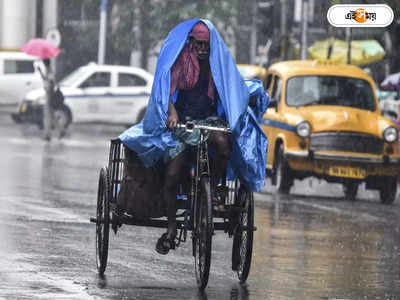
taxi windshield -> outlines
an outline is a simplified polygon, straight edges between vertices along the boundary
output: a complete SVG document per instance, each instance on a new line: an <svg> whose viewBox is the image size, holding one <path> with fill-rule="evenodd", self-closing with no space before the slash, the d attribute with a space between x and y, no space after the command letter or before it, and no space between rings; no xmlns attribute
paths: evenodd
<svg viewBox="0 0 400 300"><path fill-rule="evenodd" d="M286 94L286 102L288 106L292 106L325 105L345 106L372 111L375 111L376 107L372 89L369 83L365 80L357 78L334 76L318 76L296 76L289 79L287 83Z"/></svg>
<svg viewBox="0 0 400 300"><path fill-rule="evenodd" d="M82 77L86 76L87 74L87 70L86 72L85 68L78 68L78 69L74 71L62 79L59 84L61 86L69 87L71 86L75 86L76 84L76 82L80 82Z"/></svg>

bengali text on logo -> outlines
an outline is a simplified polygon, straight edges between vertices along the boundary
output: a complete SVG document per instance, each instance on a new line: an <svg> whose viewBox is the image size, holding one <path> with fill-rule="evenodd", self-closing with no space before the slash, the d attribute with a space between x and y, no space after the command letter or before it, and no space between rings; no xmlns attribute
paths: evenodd
<svg viewBox="0 0 400 300"><path fill-rule="evenodd" d="M391 24L393 20L394 16L393 10L387 5L383 4L371 4L367 5L363 4L353 4L349 5L345 4L340 4L338 5L334 5L330 7L327 14L327 18L329 22L332 26L339 27L385 27Z"/></svg>

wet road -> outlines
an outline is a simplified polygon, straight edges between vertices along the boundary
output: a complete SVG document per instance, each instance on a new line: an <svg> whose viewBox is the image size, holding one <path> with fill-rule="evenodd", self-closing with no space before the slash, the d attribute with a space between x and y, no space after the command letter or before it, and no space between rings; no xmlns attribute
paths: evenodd
<svg viewBox="0 0 400 300"><path fill-rule="evenodd" d="M123 226L117 236L111 235L108 267L105 278L98 278L95 265L95 226L88 221L95 212L97 184L99 168L108 161L108 139L116 136L123 128L94 125L75 126L67 137L61 141L55 140L48 144L41 140L37 128L20 128L8 120L8 116L0 114L0 179L0 299L275 299L400 299L400 218L399 199L391 206L380 205L377 192L360 190L356 202L344 201L341 186L312 180L297 181L289 196L276 196L270 187L255 195L256 206L255 215L256 227L252 269L246 286L240 286L230 267L230 259L232 240L219 231L213 240L212 264L209 283L204 295L197 292L190 242L166 256L157 255L153 247L162 230L144 227Z"/></svg>

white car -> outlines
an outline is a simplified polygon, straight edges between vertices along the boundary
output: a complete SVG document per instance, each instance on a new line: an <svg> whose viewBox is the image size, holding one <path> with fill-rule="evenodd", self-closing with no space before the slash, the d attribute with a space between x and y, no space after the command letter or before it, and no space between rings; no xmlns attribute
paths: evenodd
<svg viewBox="0 0 400 300"><path fill-rule="evenodd" d="M38 58L31 56L21 52L4 51L0 51L0 104L5 105L17 105L28 91L39 88L43 86L41 77L37 70L35 69L33 64Z"/></svg>
<svg viewBox="0 0 400 300"><path fill-rule="evenodd" d="M110 65L98 65L94 63L90 63L77 69L58 83L64 96L64 105L58 109L57 114L65 118L68 124L71 122L97 122L117 124L130 125L137 123L143 118L151 91L153 82L153 75L142 69L128 66ZM43 88L29 92L19 106L18 113L13 115L13 119L18 122L28 122L35 123L42 127L43 105L45 101L45 92Z"/></svg>

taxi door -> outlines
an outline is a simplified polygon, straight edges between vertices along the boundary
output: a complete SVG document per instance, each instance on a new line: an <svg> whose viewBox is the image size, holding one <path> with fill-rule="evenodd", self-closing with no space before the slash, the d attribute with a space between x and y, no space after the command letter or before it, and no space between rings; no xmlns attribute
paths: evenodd
<svg viewBox="0 0 400 300"><path fill-rule="evenodd" d="M102 107L102 102L109 100L111 96L111 73L108 71L98 71L92 73L89 77L80 84L80 94L72 96L72 100L68 102L72 103L71 108L74 117L74 121L81 122L100 122L107 121L107 112Z"/></svg>
<svg viewBox="0 0 400 300"><path fill-rule="evenodd" d="M273 167L273 163L274 157L276 140L278 136L279 132L284 126L283 117L280 112L281 107L282 103L282 88L282 79L279 75L275 74L270 74L271 78L267 79L267 84L269 83L267 90L271 96L269 105L267 110L263 118L263 128L268 137L269 143L268 147L267 162L267 168L270 169Z"/></svg>
<svg viewBox="0 0 400 300"><path fill-rule="evenodd" d="M149 82L143 77L130 71L117 71L113 73L112 82L113 89L110 96L111 96L110 101L104 101L102 104L108 113L113 123L126 124L133 124L137 122L138 115L144 110L147 104L150 93L149 92Z"/></svg>

